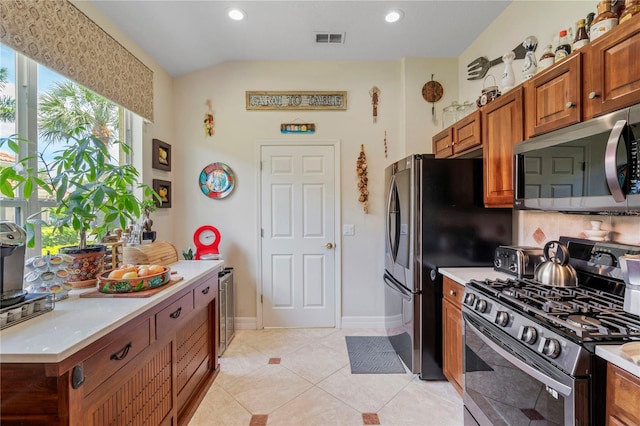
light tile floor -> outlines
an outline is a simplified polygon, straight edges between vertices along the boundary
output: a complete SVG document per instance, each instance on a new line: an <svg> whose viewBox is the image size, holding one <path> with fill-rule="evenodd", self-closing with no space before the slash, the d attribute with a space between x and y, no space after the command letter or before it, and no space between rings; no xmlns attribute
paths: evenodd
<svg viewBox="0 0 640 426"><path fill-rule="evenodd" d="M462 399L447 381L429 382L423 381L413 374L351 374L345 339L346 335L380 335L380 330L344 329L272 329L267 330L239 330L227 351L220 359L221 371L190 422L190 426L223 425L243 426L254 425L361 425L365 424L438 426L463 425Z"/></svg>

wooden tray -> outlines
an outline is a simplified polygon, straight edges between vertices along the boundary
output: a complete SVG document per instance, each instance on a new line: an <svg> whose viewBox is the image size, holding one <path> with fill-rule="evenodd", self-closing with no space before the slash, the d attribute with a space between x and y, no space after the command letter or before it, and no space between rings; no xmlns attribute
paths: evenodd
<svg viewBox="0 0 640 426"><path fill-rule="evenodd" d="M169 282L163 286L148 290L138 291L140 292L120 293L116 293L110 294L101 292L96 289L88 292L82 293L79 298L144 298L152 296L162 291L180 281L183 280L183 277L177 276L172 278Z"/></svg>

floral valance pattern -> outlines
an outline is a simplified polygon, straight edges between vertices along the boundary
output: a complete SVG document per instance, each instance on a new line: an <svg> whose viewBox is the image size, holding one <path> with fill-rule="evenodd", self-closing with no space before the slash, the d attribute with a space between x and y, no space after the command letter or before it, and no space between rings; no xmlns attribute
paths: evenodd
<svg viewBox="0 0 640 426"><path fill-rule="evenodd" d="M1 0L0 5L0 42L4 44L78 83L121 105L148 120L153 121L153 72L113 38L67 0Z"/></svg>

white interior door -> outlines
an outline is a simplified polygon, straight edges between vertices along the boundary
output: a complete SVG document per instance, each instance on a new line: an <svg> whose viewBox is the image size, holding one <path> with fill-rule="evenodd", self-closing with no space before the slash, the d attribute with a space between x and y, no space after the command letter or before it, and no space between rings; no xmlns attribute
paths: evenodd
<svg viewBox="0 0 640 426"><path fill-rule="evenodd" d="M267 145L261 147L261 249L262 313L263 327L336 327L336 256L335 243L336 214L335 210L336 194L335 145Z"/></svg>

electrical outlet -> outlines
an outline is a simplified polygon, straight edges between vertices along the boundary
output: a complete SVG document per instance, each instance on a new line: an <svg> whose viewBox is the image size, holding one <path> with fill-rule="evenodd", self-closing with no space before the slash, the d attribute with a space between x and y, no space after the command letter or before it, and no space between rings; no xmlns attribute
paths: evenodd
<svg viewBox="0 0 640 426"><path fill-rule="evenodd" d="M354 224L343 224L343 235L346 236L351 236L355 235L355 229Z"/></svg>

